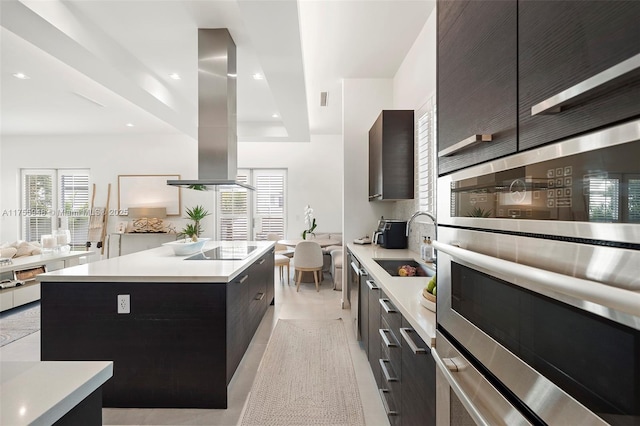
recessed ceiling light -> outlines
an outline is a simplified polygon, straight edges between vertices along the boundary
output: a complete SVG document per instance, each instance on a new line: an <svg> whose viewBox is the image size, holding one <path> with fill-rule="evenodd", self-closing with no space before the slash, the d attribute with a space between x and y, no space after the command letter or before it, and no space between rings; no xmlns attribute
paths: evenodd
<svg viewBox="0 0 640 426"><path fill-rule="evenodd" d="M253 73L253 78L256 80L262 80L264 79L263 75L259 73L255 73L254 75Z"/></svg>
<svg viewBox="0 0 640 426"><path fill-rule="evenodd" d="M272 118L277 118L280 116L276 113L274 113L273 115L272 113Z"/></svg>
<svg viewBox="0 0 640 426"><path fill-rule="evenodd" d="M129 127L133 127L136 126L132 123L126 123L126 126Z"/></svg>
<svg viewBox="0 0 640 426"><path fill-rule="evenodd" d="M172 73L168 76L172 79L175 80L181 80L181 78L179 74L177 73Z"/></svg>
<svg viewBox="0 0 640 426"><path fill-rule="evenodd" d="M15 73L12 75L16 78L26 80L26 79L30 79L30 77L23 73L19 72Z"/></svg>

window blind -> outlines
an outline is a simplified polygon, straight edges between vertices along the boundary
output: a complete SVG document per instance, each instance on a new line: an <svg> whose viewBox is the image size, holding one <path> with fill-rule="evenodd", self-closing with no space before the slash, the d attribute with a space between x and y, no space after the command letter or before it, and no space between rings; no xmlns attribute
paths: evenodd
<svg viewBox="0 0 640 426"><path fill-rule="evenodd" d="M218 201L217 205L218 221L218 239L225 241L248 241L248 191L243 188L227 188L221 187L218 192ZM248 174L239 174L236 179L242 183L249 183Z"/></svg>
<svg viewBox="0 0 640 426"><path fill-rule="evenodd" d="M435 137L436 133L436 114L435 97L431 97L418 111L416 128L417 134L417 138L418 178L417 187L419 203L419 210L429 212L435 214L435 193L436 169L435 151L436 147L436 141Z"/></svg>
<svg viewBox="0 0 640 426"><path fill-rule="evenodd" d="M253 174L255 191L255 208L254 217L256 222L255 235L255 240L266 240L268 234L273 233L283 238L285 234L285 173L281 170L255 170Z"/></svg>
<svg viewBox="0 0 640 426"><path fill-rule="evenodd" d="M63 229L69 229L71 234L71 244L72 249L81 249L85 247L88 239L89 221L91 212L90 211L89 175L83 172L61 171L59 174L59 194L58 198L59 202L60 227Z"/></svg>
<svg viewBox="0 0 640 426"><path fill-rule="evenodd" d="M69 229L71 234L71 243L72 249L84 249L87 240L89 217L89 170L60 170L54 169L42 170L24 169L22 173L22 214L24 218L22 224L22 238L27 241L40 241L43 234L50 234L57 229Z"/></svg>
<svg viewBox="0 0 640 426"><path fill-rule="evenodd" d="M635 223L640 223L640 178L629 178L627 186L628 188L627 201L628 199L628 222Z"/></svg>
<svg viewBox="0 0 640 426"><path fill-rule="evenodd" d="M54 228L54 218L53 214L56 207L54 197L55 170L23 170L22 175L22 180L23 194L21 215L23 218L22 238L27 241L40 241L42 235L47 234L51 234Z"/></svg>

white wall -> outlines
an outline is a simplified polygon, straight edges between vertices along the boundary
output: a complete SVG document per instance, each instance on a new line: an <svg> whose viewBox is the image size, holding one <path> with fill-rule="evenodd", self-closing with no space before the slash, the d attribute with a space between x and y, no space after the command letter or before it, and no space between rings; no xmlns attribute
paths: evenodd
<svg viewBox="0 0 640 426"><path fill-rule="evenodd" d="M412 109L416 111L423 106L428 99L435 95L436 89L436 12L435 7L397 72L393 80L393 109ZM419 253L420 240L422 236L430 236L435 239L435 228L426 217L420 216L412 226L409 241L409 249ZM416 191L416 199L396 202L393 208L393 216L399 219L407 220L413 212L417 211L419 205ZM417 181L417 154L415 155L416 183Z"/></svg>
<svg viewBox="0 0 640 426"><path fill-rule="evenodd" d="M342 215L343 149L341 135L311 135L311 141L299 143L285 142L242 142L238 144L238 168L287 168L287 221L286 228L287 238L299 238L306 227L304 221L304 208L308 203L314 210L314 215L318 225L316 233L333 232L342 232Z"/></svg>
<svg viewBox="0 0 640 426"><path fill-rule="evenodd" d="M107 185L111 184L110 208L118 209L118 174L180 174L183 179L197 178L197 143L191 138L180 135L148 135L80 136L74 135L62 137L3 137L0 143L0 174L2 190L0 197L0 242L14 241L20 237L20 217L10 214L2 216L2 212L9 212L21 209L20 188L20 174L22 168L90 168L92 183L96 184L95 206L105 207L107 198ZM181 193L182 209L197 204L209 205L213 207L212 194L182 189ZM117 222L127 217L109 216L108 232L114 232ZM168 219L182 227L185 221L176 217L172 217Z"/></svg>
<svg viewBox="0 0 640 426"><path fill-rule="evenodd" d="M368 202L368 179L369 159L368 134L369 130L383 109L393 109L393 81L389 79L344 79L343 84L343 122L344 156L344 239L348 242L365 235L371 236L381 215L391 219L392 203L382 202Z"/></svg>

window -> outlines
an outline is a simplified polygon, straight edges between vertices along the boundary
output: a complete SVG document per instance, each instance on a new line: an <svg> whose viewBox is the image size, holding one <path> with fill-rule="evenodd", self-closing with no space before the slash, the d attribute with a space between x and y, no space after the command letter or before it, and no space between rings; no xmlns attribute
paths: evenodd
<svg viewBox="0 0 640 426"><path fill-rule="evenodd" d="M628 222L633 223L640 223L640 178L629 178L627 188L628 186Z"/></svg>
<svg viewBox="0 0 640 426"><path fill-rule="evenodd" d="M89 170L67 170L63 169L29 170L24 169L22 173L22 207L23 211L22 238L27 241L40 241L41 235L50 234L57 229L69 229L71 234L71 249L82 249L86 246L89 224Z"/></svg>
<svg viewBox="0 0 640 426"><path fill-rule="evenodd" d="M435 215L436 202L435 197L435 184L437 176L435 151L436 149L436 111L435 98L433 95L417 112L417 123L416 127L417 135L418 180L417 184L419 204L419 210L429 212Z"/></svg>
<svg viewBox="0 0 640 426"><path fill-rule="evenodd" d="M269 233L275 233L284 238L285 232L285 199L286 171L269 169L247 169L238 171L238 180L244 183L250 182L256 188L255 192L244 189L220 188L218 192L217 214L218 220L218 239L228 241L266 240Z"/></svg>

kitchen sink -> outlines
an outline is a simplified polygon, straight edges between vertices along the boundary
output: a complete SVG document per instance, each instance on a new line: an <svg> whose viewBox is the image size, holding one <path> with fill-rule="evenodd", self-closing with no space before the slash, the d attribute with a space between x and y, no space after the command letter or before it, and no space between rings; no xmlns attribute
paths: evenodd
<svg viewBox="0 0 640 426"><path fill-rule="evenodd" d="M400 276L398 273L398 269L404 265L408 265L416 268L416 277L430 277L435 275L435 271L426 265L418 262L412 259L372 259L377 263L390 275L395 277Z"/></svg>

